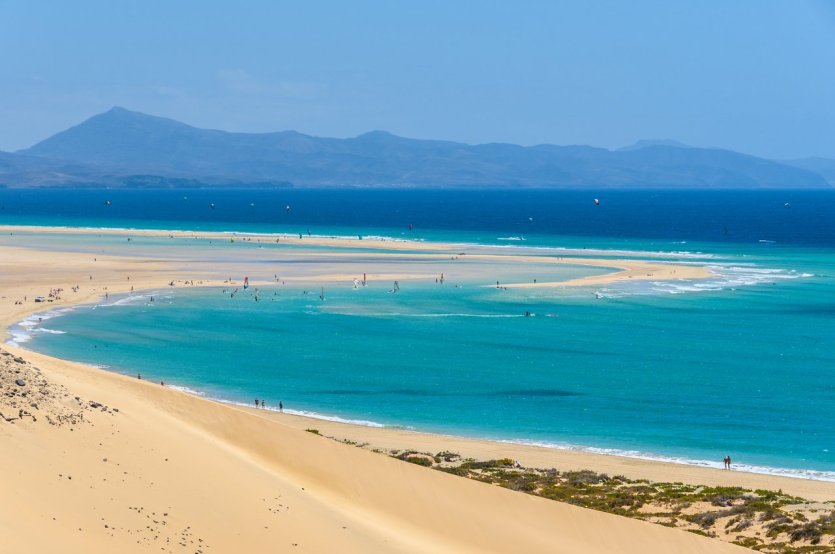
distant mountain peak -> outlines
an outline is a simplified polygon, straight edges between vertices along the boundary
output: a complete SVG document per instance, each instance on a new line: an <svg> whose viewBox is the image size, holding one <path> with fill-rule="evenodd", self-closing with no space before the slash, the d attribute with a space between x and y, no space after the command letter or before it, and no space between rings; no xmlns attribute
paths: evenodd
<svg viewBox="0 0 835 554"><path fill-rule="evenodd" d="M84 125L85 122L97 119L108 118L123 118L128 117L137 118L160 119L164 119L157 116L150 115L120 106L115 105L108 110L92 116L80 124Z"/></svg>
<svg viewBox="0 0 835 554"><path fill-rule="evenodd" d="M650 147L665 147L686 148L688 149L693 147L671 139L644 139L638 141L631 145L620 148L619 151L626 151L637 150Z"/></svg>
<svg viewBox="0 0 835 554"><path fill-rule="evenodd" d="M387 131L381 130L373 130L368 132L361 134L354 138L358 140L376 141L395 140L403 140L403 138L393 134Z"/></svg>
<svg viewBox="0 0 835 554"><path fill-rule="evenodd" d="M135 121L145 121L150 123L155 122L159 123L164 122L184 127L191 127L188 125L176 120L160 116L152 115L137 111L128 109L121 106L114 106L106 111L93 116L76 126L83 126L89 122L105 120L113 120L122 121L126 120Z"/></svg>
<svg viewBox="0 0 835 554"><path fill-rule="evenodd" d="M6 159L0 168L0 183L24 186L28 183L61 183L76 182L133 186L137 176L156 176L163 182L252 183L292 183L296 186L547 187L646 188L755 188L828 187L827 181L816 172L726 150L690 147L672 140L644 140L618 151L580 146L539 145L530 147L498 143L474 145L448 141L405 138L378 129L349 139L323 138L288 131L269 133L242 133L202 129L173 120L115 106Z"/></svg>

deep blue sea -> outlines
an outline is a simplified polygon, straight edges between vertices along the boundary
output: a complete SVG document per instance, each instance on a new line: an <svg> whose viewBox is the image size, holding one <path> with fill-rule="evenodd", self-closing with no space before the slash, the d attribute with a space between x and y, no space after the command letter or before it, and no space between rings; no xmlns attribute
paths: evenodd
<svg viewBox="0 0 835 554"><path fill-rule="evenodd" d="M142 294L50 315L40 326L30 321L12 331L29 348L181 386L212 397L248 404L258 396L274 406L280 399L289 410L380 425L600 451L718 466L725 453L748 469L835 480L835 191L703 192L520 191L62 190L28 191L0 190L0 224L307 233L318 235L370 236L502 245L512 248L588 248L605 255L655 258L708 265L716 275L702 282L617 283L598 289L520 289L502 292L471 279L445 285L413 284L393 295L384 287L332 287L323 301L293 286L261 288L261 302L252 302L251 290L234 299L216 289L157 291L154 304Z"/></svg>
<svg viewBox="0 0 835 554"><path fill-rule="evenodd" d="M0 189L0 221L6 223L114 227L303 232L326 234L339 229L368 235L378 232L405 234L410 224L413 228L408 237L446 239L460 232L460 238L494 242L497 236L522 236L535 243L550 243L553 237L602 237L625 243L637 238L670 241L701 241L723 244L750 244L762 240L801 246L835 246L835 191L634 191L458 190L438 191L416 190L308 190L279 189L201 190L61 190Z"/></svg>

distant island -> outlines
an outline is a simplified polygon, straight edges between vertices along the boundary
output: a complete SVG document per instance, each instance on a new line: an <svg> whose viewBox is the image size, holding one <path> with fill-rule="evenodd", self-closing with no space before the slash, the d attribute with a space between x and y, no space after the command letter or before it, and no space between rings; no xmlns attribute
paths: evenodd
<svg viewBox="0 0 835 554"><path fill-rule="evenodd" d="M345 139L315 137L292 131L268 133L237 133L196 128L177 121L115 107L14 154L0 151L0 187L84 186L150 188L227 186L284 187L566 188L625 189L654 188L679 189L757 189L828 188L835 186L835 161L821 158L778 162L723 149L690 147L673 141L640 141L632 146L616 150L582 146L490 144L472 145L448 141L407 139L380 130Z"/></svg>

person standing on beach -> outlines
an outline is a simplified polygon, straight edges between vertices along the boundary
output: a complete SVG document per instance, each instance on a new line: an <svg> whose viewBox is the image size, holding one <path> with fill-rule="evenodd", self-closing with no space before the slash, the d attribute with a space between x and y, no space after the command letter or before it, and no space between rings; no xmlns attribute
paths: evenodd
<svg viewBox="0 0 835 554"><path fill-rule="evenodd" d="M728 454L728 456L726 456L727 465L727 469L730 470L731 470L731 458Z"/></svg>
<svg viewBox="0 0 835 554"><path fill-rule="evenodd" d="M261 408L264 409L265 409L265 400L262 399L261 402Z"/></svg>
<svg viewBox="0 0 835 554"><path fill-rule="evenodd" d="M279 401L279 411L283 413L283 405L282 401Z"/></svg>
<svg viewBox="0 0 835 554"><path fill-rule="evenodd" d="M256 410L259 406L259 399L256 398L255 400L255 404Z"/></svg>

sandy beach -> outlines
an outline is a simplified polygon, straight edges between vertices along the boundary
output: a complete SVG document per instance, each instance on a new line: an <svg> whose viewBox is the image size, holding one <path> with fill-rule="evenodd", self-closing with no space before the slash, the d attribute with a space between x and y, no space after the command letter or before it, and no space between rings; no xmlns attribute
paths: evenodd
<svg viewBox="0 0 835 554"><path fill-rule="evenodd" d="M0 363L6 395L0 401L0 493L0 552L238 552L248 550L275 552L745 552L742 547L671 528L561 503L450 475L339 442L342 438L389 450L453 451L477 459L511 458L528 467L590 470L637 479L777 490L818 502L835 500L835 483L721 470L572 451L349 425L221 404L155 384L6 345ZM229 285L230 266L246 267L242 260L232 256L223 263L194 251L160 249L160 256L137 255L127 247L94 253L56 244L47 249L13 245L14 233L191 238L195 233L179 232L0 227L11 239L0 246L0 322L8 339L7 327L41 310L92 302L107 294L181 287ZM507 281L506 287L596 286L619 280L703 279L711 275L706 267L644 260L595 258L578 251L559 256L515 255L494 249L439 243L397 242L395 253L391 241L362 240L361 248L381 251L352 262L359 240L281 236L280 241L295 242L315 263L296 266L280 279L301 283L348 282L365 268L371 279L431 279L454 263L455 275L471 277L493 267L498 274L520 265L545 268L536 283ZM566 265L602 270L589 277L560 281L549 279L547 268ZM266 241L268 237L199 233L200 239ZM306 253L303 246L328 247L328 253ZM337 441L305 432L312 427ZM38 295L52 302L34 303Z"/></svg>

